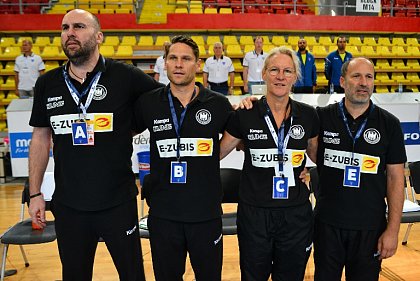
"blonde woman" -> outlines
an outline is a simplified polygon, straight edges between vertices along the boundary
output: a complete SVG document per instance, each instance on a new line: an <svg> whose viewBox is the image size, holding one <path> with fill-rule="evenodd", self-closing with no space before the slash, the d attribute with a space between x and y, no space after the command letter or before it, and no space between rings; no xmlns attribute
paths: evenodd
<svg viewBox="0 0 420 281"><path fill-rule="evenodd" d="M267 95L255 102L250 110L237 110L229 122L221 142L221 159L225 156L242 140L244 144L245 157L239 194L240 200L238 207L238 236L240 252L241 280L268 280L271 274L272 280L303 280L306 264L311 251L313 224L313 217L308 188L299 178L306 162L305 152L315 162L319 122L315 109L308 105L292 100L289 96L293 85L301 75L298 58L293 50L285 47L272 49L265 60L262 72L262 76L267 86Z"/></svg>

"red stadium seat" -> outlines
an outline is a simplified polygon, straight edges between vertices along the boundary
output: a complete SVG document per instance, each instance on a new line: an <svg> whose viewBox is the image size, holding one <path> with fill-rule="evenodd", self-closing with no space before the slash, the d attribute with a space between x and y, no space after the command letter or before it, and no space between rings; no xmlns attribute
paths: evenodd
<svg viewBox="0 0 420 281"><path fill-rule="evenodd" d="M35 5L32 5L28 6L24 6L23 9L24 14L39 14L40 12L40 6Z"/></svg>
<svg viewBox="0 0 420 281"><path fill-rule="evenodd" d="M405 7L406 5L406 0L394 0L394 7Z"/></svg>
<svg viewBox="0 0 420 281"><path fill-rule="evenodd" d="M225 0L216 0L217 4L217 5L219 8L230 7L230 5L229 1Z"/></svg>
<svg viewBox="0 0 420 281"><path fill-rule="evenodd" d="M235 10L239 10L242 11L242 0L231 0L230 4L232 9L235 11Z"/></svg>
<svg viewBox="0 0 420 281"><path fill-rule="evenodd" d="M245 8L247 14L248 13L260 13L260 10L252 6L249 6Z"/></svg>
<svg viewBox="0 0 420 281"><path fill-rule="evenodd" d="M266 14L270 13L273 13L273 11L270 6L262 5L263 6L259 6L259 9L261 13L268 13Z"/></svg>
<svg viewBox="0 0 420 281"><path fill-rule="evenodd" d="M307 15L315 15L315 12L311 10L307 9L308 10L304 9L306 10L302 10L302 14Z"/></svg>
<svg viewBox="0 0 420 281"><path fill-rule="evenodd" d="M418 4L417 1L412 0L408 0L406 3L407 13L407 17L417 17L419 12Z"/></svg>
<svg viewBox="0 0 420 281"><path fill-rule="evenodd" d="M288 14L288 10L282 7L276 7L273 9L276 14Z"/></svg>
<svg viewBox="0 0 420 281"><path fill-rule="evenodd" d="M399 10L394 10L394 16L397 17L405 17L407 16L406 9L397 9Z"/></svg>

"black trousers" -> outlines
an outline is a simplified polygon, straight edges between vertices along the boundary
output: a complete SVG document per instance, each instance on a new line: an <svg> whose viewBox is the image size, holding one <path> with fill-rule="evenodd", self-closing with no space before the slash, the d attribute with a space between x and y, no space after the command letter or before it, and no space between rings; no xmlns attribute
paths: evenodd
<svg viewBox="0 0 420 281"><path fill-rule="evenodd" d="M221 281L223 249L222 230L222 223L221 218L204 222L192 223L187 223L172 221L151 216L148 217L148 227L150 234L150 238L153 266L156 281L182 281L185 270L186 257L188 252L193 270L197 281Z"/></svg>
<svg viewBox="0 0 420 281"><path fill-rule="evenodd" d="M304 279L306 265L310 255L312 246L313 220L312 208L309 202L299 206L280 208L258 208L242 203L238 205L238 237L240 253L241 281L267 281L270 275L273 281L299 281Z"/></svg>
<svg viewBox="0 0 420 281"><path fill-rule="evenodd" d="M134 199L117 206L109 209L98 211L81 211L70 208L55 201L52 202L52 209L55 219L55 223L59 252L62 265L62 273L63 281L92 281L93 264L98 241L101 236L104 240L116 267L121 281L144 281L145 279L138 224L138 218L137 201Z"/></svg>
<svg viewBox="0 0 420 281"><path fill-rule="evenodd" d="M350 230L338 228L324 223L316 219L314 230L314 251L315 273L315 281L340 281L342 276L343 268L345 267L346 281L378 281L381 266L381 261L374 255L377 251L377 243L380 236L383 233L385 226L377 230Z"/></svg>
<svg viewBox="0 0 420 281"><path fill-rule="evenodd" d="M228 90L229 90L228 86L228 82L217 83L209 82L208 82L210 86L210 89L214 91L218 92L224 95L228 95Z"/></svg>

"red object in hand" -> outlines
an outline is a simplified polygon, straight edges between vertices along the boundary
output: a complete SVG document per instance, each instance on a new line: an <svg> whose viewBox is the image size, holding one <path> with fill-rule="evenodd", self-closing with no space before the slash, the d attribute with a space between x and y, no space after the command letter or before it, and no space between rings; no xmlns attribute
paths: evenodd
<svg viewBox="0 0 420 281"><path fill-rule="evenodd" d="M32 221L32 229L35 230L42 230L43 228L43 227L37 224ZM38 212L36 216L38 221L40 220L40 212Z"/></svg>
<svg viewBox="0 0 420 281"><path fill-rule="evenodd" d="M37 224L36 225L33 221L32 223L32 229L35 230L42 230L43 228Z"/></svg>

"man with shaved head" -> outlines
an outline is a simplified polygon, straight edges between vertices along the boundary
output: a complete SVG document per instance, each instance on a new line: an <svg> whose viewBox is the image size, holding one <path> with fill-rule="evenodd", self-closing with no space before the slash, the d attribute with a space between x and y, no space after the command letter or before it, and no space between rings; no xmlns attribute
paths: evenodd
<svg viewBox="0 0 420 281"><path fill-rule="evenodd" d="M117 269L120 280L134 281L145 280L139 236L137 202L138 189L135 183L135 177L131 169L133 104L142 93L163 86L136 67L105 58L99 52L99 46L103 40L103 36L98 19L86 10L75 9L67 13L62 20L61 33L62 47L69 60L66 64L49 72L38 80L35 87L34 103L30 123L34 127L29 156L30 206L29 210L33 222L41 227L45 226L45 203L40 188L49 157L51 138L53 142L53 151L55 167L55 190L52 201L52 209L54 216L63 277L63 281L72 280L83 281L92 279L93 264L97 244L100 237L104 240Z"/></svg>
<svg viewBox="0 0 420 281"><path fill-rule="evenodd" d="M344 93L344 89L340 86L340 72L342 65L353 57L351 53L346 50L347 40L345 36L338 36L337 39L337 50L330 53L328 55L325 59L325 75L328 81L328 89L330 89L337 93Z"/></svg>
<svg viewBox="0 0 420 281"><path fill-rule="evenodd" d="M307 42L304 38L300 38L298 42L298 50L296 53L299 59L302 72L302 75L300 79L298 79L294 86L293 93L314 93L317 83L317 76L316 71L317 71L315 63L315 59L313 55L307 48Z"/></svg>

